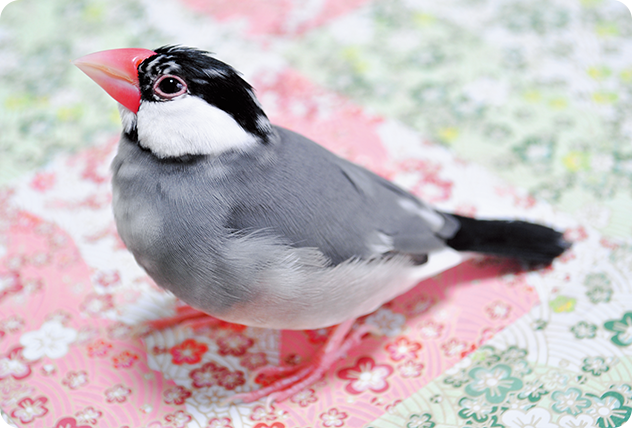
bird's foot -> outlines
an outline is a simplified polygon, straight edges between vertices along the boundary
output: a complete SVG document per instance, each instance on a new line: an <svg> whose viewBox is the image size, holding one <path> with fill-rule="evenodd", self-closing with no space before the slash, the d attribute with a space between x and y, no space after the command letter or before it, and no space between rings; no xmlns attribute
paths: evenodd
<svg viewBox="0 0 632 428"><path fill-rule="evenodd" d="M349 334L355 320L349 320L337 326L321 351L312 361L295 367L266 367L258 370L253 374L259 379L277 379L266 386L251 392L237 394L229 398L226 402L233 402L239 400L248 403L267 397L266 404L268 409L274 401L281 402L301 391L318 381L331 367L337 360L345 356L347 352L359 342L364 335L372 330L372 326L362 325Z"/></svg>

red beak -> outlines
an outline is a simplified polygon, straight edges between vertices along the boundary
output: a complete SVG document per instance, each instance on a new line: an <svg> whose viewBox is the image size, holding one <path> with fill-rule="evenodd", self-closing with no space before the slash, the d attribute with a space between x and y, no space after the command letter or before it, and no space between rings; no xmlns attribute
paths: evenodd
<svg viewBox="0 0 632 428"><path fill-rule="evenodd" d="M143 60L157 53L148 49L127 48L102 51L86 55L73 61L75 65L104 89L108 94L125 107L136 114L140 105L140 88L138 78L138 67Z"/></svg>

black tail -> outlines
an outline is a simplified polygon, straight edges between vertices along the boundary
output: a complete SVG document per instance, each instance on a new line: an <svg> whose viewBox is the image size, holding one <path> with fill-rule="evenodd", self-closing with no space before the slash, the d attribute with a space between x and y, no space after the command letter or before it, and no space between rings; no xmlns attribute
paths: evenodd
<svg viewBox="0 0 632 428"><path fill-rule="evenodd" d="M562 233L542 225L519 221L485 220L479 220L467 217L450 214L458 220L461 226L456 235L447 241L448 245L458 251L470 251L505 257L509 257L534 262L550 264L553 260L572 245L564 239Z"/></svg>

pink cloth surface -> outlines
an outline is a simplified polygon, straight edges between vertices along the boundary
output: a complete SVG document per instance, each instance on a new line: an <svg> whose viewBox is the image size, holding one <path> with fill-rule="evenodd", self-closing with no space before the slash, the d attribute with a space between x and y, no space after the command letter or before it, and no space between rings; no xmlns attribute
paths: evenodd
<svg viewBox="0 0 632 428"><path fill-rule="evenodd" d="M142 340L133 334L142 328L142 321L170 314L175 300L154 286L137 266L116 235L110 211L108 165L115 149L115 138L108 144L55 160L48 168L3 191L1 200L3 245L7 250L0 260L0 332L0 405L18 424L59 428L68 426L195 427L249 426L278 428L300 426L359 426L373 420L429 382L530 309L538 297L515 263L490 259L473 259L426 281L360 321L373 324L379 332L367 338L328 372L324 379L267 412L263 402L225 406L219 402L232 393L259 387L248 379L253 370L267 364L293 364L309 360L324 341L329 331L272 331L224 325L196 333L182 327L152 332ZM388 122L368 114L349 101L321 89L287 68L260 86L259 94L274 93L279 101L274 121L313 136L323 129L329 148L392 178L406 181L412 189L430 201L448 203L460 187L467 189L468 166L440 149L419 143L428 154L435 150L435 159L407 157L385 143L379 129ZM508 205L536 204L506 188L496 188L491 194ZM284 107L301 100L314 100L314 115L305 120ZM327 116L319 115L317 101L325 97L332 100L333 110ZM449 180L445 169L461 169L463 176ZM466 204L458 209L472 213L478 208Z"/></svg>

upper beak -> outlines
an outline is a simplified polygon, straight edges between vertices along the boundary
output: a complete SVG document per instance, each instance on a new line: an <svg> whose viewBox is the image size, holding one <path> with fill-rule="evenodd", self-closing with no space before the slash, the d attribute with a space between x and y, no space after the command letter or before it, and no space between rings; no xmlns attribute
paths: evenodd
<svg viewBox="0 0 632 428"><path fill-rule="evenodd" d="M157 53L148 49L126 48L102 51L86 55L73 61L75 65L98 84L111 96L117 101L131 111L136 114L140 105L140 87L138 77L138 67L143 60Z"/></svg>

